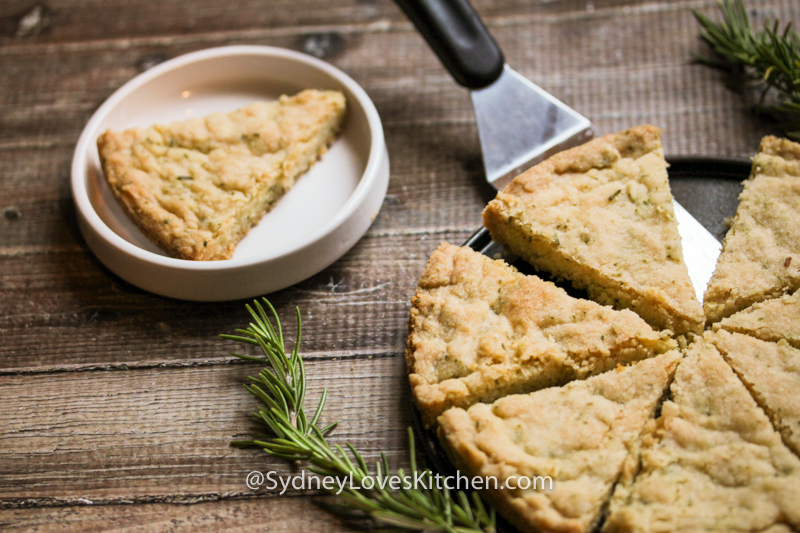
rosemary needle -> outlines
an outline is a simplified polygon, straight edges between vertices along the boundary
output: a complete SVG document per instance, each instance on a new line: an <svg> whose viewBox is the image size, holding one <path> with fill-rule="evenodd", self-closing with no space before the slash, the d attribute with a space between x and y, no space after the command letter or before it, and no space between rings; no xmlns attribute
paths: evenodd
<svg viewBox="0 0 800 533"><path fill-rule="evenodd" d="M318 424L327 399L327 389L323 392L310 420L305 411L306 372L299 348L302 328L300 312L297 308L297 338L293 350L287 355L281 325L276 311L269 301L263 299L264 307L257 301L247 308L253 320L247 329L237 329L237 335L221 335L222 338L258 346L264 355L260 357L231 353L237 357L267 365L256 377L251 377L245 387L260 403L258 411L251 416L268 431L268 435L260 435L250 440L231 442L237 446L255 446L280 459L305 462L307 470L318 475L353 480L353 485L347 483L334 502L323 505L347 522L362 526L367 525L374 531L434 531L450 533L495 533L495 511L485 506L477 492L468 495L462 491L454 492L428 482L422 489L411 483L402 484L398 490L391 490L387 481L392 474L384 453L371 472L365 459L350 443L345 443L346 451L341 445L328 442L328 433L337 426L336 422L320 428ZM430 480L433 474L428 468L419 469L417 465L413 430L408 427L410 470L408 474L399 468L396 473L399 479ZM359 488L368 476L376 481L371 489Z"/></svg>
<svg viewBox="0 0 800 533"><path fill-rule="evenodd" d="M742 70L761 93L759 108L768 110L783 122L783 127L789 137L800 138L800 39L789 22L782 31L777 20L758 31L754 31L742 0L726 0L718 4L723 20L718 23L702 13L693 12L701 27L700 35L715 51L719 58L693 57L700 63L732 73ZM765 106L765 98L769 92L775 93L777 103Z"/></svg>

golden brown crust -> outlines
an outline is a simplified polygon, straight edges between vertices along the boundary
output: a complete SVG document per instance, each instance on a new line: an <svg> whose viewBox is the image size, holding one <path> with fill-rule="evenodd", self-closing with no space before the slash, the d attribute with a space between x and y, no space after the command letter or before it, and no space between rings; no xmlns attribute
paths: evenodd
<svg viewBox="0 0 800 533"><path fill-rule="evenodd" d="M508 394L531 391L585 377L674 348L675 344L666 334L655 331L631 311L617 311L590 301L573 298L560 288L535 276L525 276L501 261L494 261L468 248L461 248L443 243L432 255L421 278L412 306L406 358L413 395L427 425L432 425L438 415L453 406L466 407L480 401L490 401Z"/></svg>
<svg viewBox="0 0 800 533"><path fill-rule="evenodd" d="M774 342L784 340L794 347L800 349L800 290L792 294L761 302L722 320L722 321L713 325L715 329L721 328L728 331L746 334L762 340Z"/></svg>
<svg viewBox="0 0 800 533"><path fill-rule="evenodd" d="M800 144L773 137L765 137L753 162L751 176L745 183L736 215L725 238L717 266L705 294L703 308L709 325L763 300L779 297L800 287L800 178Z"/></svg>
<svg viewBox="0 0 800 533"><path fill-rule="evenodd" d="M652 126L640 126L618 134L601 137L581 146L560 153L515 178L487 207L483 213L484 223L495 240L539 269L570 280L574 285L586 289L594 300L620 308L631 308L657 329L669 329L676 334L702 331L704 318L685 266L660 139L660 130Z"/></svg>
<svg viewBox="0 0 800 533"><path fill-rule="evenodd" d="M718 531L723 532L788 532L800 528L800 462L783 443L766 416L712 344L702 339L695 343L678 368L671 389L672 399L663 404L660 417L643 440L639 472L632 483L625 479L618 483L611 501L609 515L604 526L604 532L640 532L645 533Z"/></svg>
<svg viewBox="0 0 800 533"><path fill-rule="evenodd" d="M681 356L680 352L675 351L561 387L542 390L526 395L507 396L491 405L477 404L466 410L451 408L439 418L439 436L461 473L468 476L495 477L499 488L486 491L487 498L517 527L524 532L589 532L597 524L603 507L630 451L667 388ZM546 480L536 481L536 488L516 488L519 477L550 476L553 490L542 490ZM515 488L504 488L508 483Z"/></svg>
<svg viewBox="0 0 800 533"><path fill-rule="evenodd" d="M120 133L107 131L98 138L97 144L104 172L111 189L128 215L146 235L171 256L196 260L216 260L229 258L238 242L317 159L333 140L340 127L345 109L345 98L340 92L307 90L292 97L283 96L275 103L258 102L230 113L215 113L206 117L145 128L134 128Z"/></svg>

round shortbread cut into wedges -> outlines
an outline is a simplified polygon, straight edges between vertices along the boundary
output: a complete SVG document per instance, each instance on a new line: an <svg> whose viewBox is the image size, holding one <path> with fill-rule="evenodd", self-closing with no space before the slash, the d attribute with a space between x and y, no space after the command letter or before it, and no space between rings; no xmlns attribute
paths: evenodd
<svg viewBox="0 0 800 533"><path fill-rule="evenodd" d="M632 311L620 311L586 300L571 297L562 289L535 276L525 276L501 260L493 260L471 249L443 243L432 255L422 275L412 306L406 357L412 393L426 426L432 426L440 414L451 407L467 407L478 402L489 402L509 394L528 392L601 373L627 363L651 357L675 348L677 344L664 332L655 331Z"/></svg>

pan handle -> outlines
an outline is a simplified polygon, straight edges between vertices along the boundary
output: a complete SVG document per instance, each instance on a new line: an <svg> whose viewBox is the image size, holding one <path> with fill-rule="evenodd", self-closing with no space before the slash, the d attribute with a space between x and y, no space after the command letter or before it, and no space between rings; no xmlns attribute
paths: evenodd
<svg viewBox="0 0 800 533"><path fill-rule="evenodd" d="M504 65L504 58L500 49L473 8L467 0L394 0L423 36L458 84L470 89L479 89L491 84L501 75Z"/></svg>

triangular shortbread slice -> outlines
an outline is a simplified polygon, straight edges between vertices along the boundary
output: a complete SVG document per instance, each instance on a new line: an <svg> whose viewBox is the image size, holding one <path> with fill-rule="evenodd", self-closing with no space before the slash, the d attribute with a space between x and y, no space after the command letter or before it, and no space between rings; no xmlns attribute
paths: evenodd
<svg viewBox="0 0 800 533"><path fill-rule="evenodd" d="M706 338L714 344L734 370L759 404L768 415L788 446L800 456L800 351L783 342L777 343L763 341L746 335L719 330L713 333L706 333Z"/></svg>
<svg viewBox="0 0 800 533"><path fill-rule="evenodd" d="M704 297L703 307L709 325L763 300L780 296L798 289L800 284L800 144L773 137L765 137L753 162L751 177L745 182L738 209L723 243L723 249Z"/></svg>
<svg viewBox="0 0 800 533"><path fill-rule="evenodd" d="M652 417L671 380L681 356L676 350L650 359L561 387L542 390L526 395L507 396L491 404L477 404L467 410L451 409L439 418L439 437L460 472L472 478L478 476L486 480L487 496L503 515L523 532L590 532L596 526L624 463L647 421Z"/></svg>
<svg viewBox="0 0 800 533"><path fill-rule="evenodd" d="M236 245L273 205L320 156L334 139L340 127L345 110L345 98L340 92L308 90L291 97L283 96L276 102L258 102L229 113L217 113L170 124L131 129L120 133L108 131L99 137L97 144L104 172L111 189L128 215L147 236L173 257L197 260L216 260L230 258Z"/></svg>
<svg viewBox="0 0 800 533"><path fill-rule="evenodd" d="M800 290L793 294L760 302L723 320L714 326L719 327L728 331L746 334L767 341L776 342L784 340L794 347L800 349Z"/></svg>
<svg viewBox="0 0 800 533"><path fill-rule="evenodd" d="M559 153L515 178L485 209L483 219L493 239L537 268L570 280L576 286L587 290L593 300L616 307L632 309L655 328L672 330L676 334L701 331L703 323L702 309L696 297L683 256L660 138L660 130L652 126L641 126L613 135L607 135L575 148Z"/></svg>
<svg viewBox="0 0 800 533"><path fill-rule="evenodd" d="M640 467L634 481L625 477L617 484L604 527L604 532L791 532L800 526L800 461L783 443L767 417L713 345L701 339L695 343L677 369L671 389L671 399L663 404L660 417L643 439L640 457Z"/></svg>
<svg viewBox="0 0 800 533"><path fill-rule="evenodd" d="M607 371L621 365L673 349L677 344L664 333L656 332L632 311L617 311L590 301L573 298L560 288L535 276L525 276L500 260L493 260L466 247L462 248L443 243L432 255L423 273L412 305L406 358L413 395L427 426L433 425L440 413L453 406L465 408L477 402L489 402L509 394L532 391Z"/></svg>

